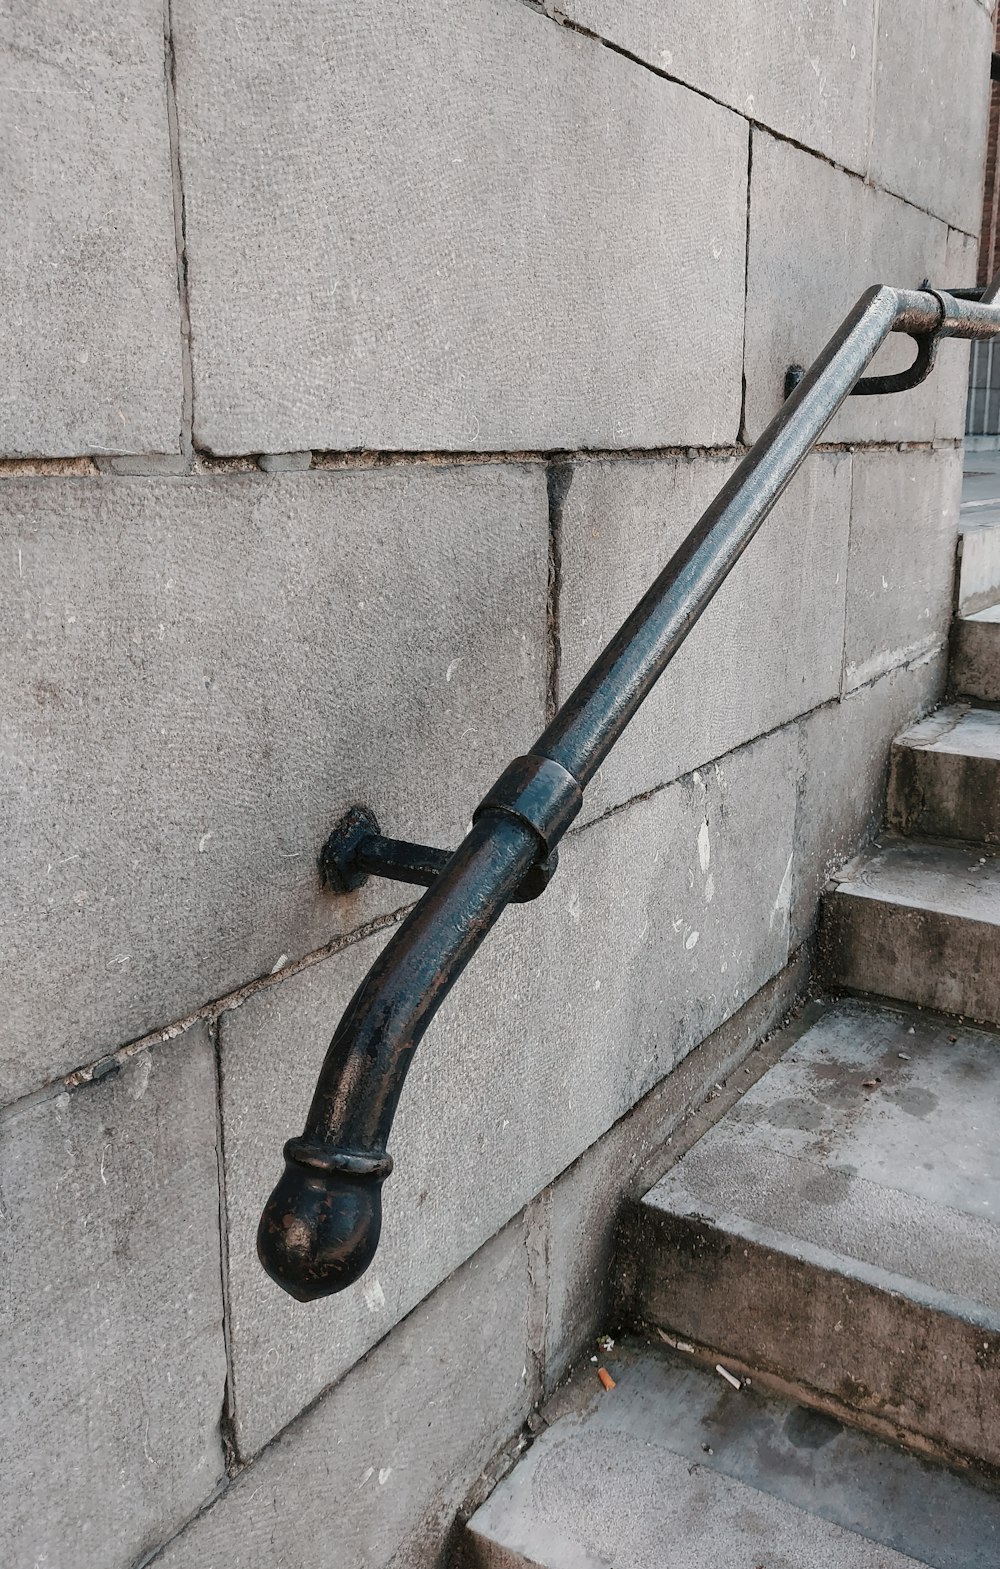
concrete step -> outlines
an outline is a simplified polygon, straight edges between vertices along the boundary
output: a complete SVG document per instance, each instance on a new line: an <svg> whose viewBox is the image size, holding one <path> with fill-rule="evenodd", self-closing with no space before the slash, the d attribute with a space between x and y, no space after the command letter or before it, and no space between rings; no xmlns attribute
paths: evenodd
<svg viewBox="0 0 1000 1569"><path fill-rule="evenodd" d="M1000 710L970 708L967 704L954 704L931 715L892 743L887 818L890 827L907 834L920 834L993 843L1000 841Z"/></svg>
<svg viewBox="0 0 1000 1569"><path fill-rule="evenodd" d="M717 1373L632 1338L602 1356L617 1385L606 1393L587 1362L545 1411L550 1424L467 1526L467 1561L481 1569L807 1569L899 1569L917 1564L939 1569L995 1569L1000 1559L1000 1498L986 1483L895 1450L818 1412L749 1386L735 1391Z"/></svg>
<svg viewBox="0 0 1000 1569"><path fill-rule="evenodd" d="M993 499L964 502L960 511L958 575L958 609L962 615L972 614L1000 602L1000 520L1000 501Z"/></svg>
<svg viewBox="0 0 1000 1569"><path fill-rule="evenodd" d="M1000 1041L993 1033L950 1025L920 1014L844 1000L810 1007L786 1054L649 1193L637 1210L632 1297L637 1315L682 1341L735 1360L736 1365L785 1379L834 1411L895 1440L1000 1467Z"/></svg>
<svg viewBox="0 0 1000 1569"><path fill-rule="evenodd" d="M956 695L991 702L1000 702L1000 605L992 605L973 614L958 616L953 623L950 662L950 685Z"/></svg>
<svg viewBox="0 0 1000 1569"><path fill-rule="evenodd" d="M1000 858L965 847L885 837L877 848L856 858L836 877L824 896L821 918L823 960L830 985L899 1000L980 1021L1000 1023Z"/></svg>

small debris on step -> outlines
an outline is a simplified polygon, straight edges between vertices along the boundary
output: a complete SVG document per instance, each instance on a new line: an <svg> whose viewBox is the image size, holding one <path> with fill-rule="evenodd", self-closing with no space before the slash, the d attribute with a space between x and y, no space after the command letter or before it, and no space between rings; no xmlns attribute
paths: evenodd
<svg viewBox="0 0 1000 1569"><path fill-rule="evenodd" d="M656 1330L661 1339L672 1348L679 1351L690 1354L694 1354L695 1348L693 1344L672 1337L661 1329Z"/></svg>
<svg viewBox="0 0 1000 1569"><path fill-rule="evenodd" d="M613 1338L606 1334L603 1334L598 1337L596 1342L599 1350L606 1352L610 1351L614 1348L615 1342Z"/></svg>
<svg viewBox="0 0 1000 1569"><path fill-rule="evenodd" d="M712 1447L706 1443L701 1445L703 1452L709 1455L713 1455L714 1451Z"/></svg>
<svg viewBox="0 0 1000 1569"><path fill-rule="evenodd" d="M908 1052L899 1051L896 1056L902 1060L907 1061L911 1060L911 1054L907 1053Z"/></svg>
<svg viewBox="0 0 1000 1569"><path fill-rule="evenodd" d="M725 1379L734 1389L739 1390L743 1387L739 1379L720 1364L716 1364L715 1371Z"/></svg>
<svg viewBox="0 0 1000 1569"><path fill-rule="evenodd" d="M610 1391L616 1387L615 1381L604 1367L598 1367L598 1376L605 1390Z"/></svg>
<svg viewBox="0 0 1000 1569"><path fill-rule="evenodd" d="M909 1028L907 1033L910 1035L915 1035L915 1028L912 1026Z"/></svg>
<svg viewBox="0 0 1000 1569"><path fill-rule="evenodd" d="M591 1363L596 1365L598 1361L596 1354L590 1358Z"/></svg>
<svg viewBox="0 0 1000 1569"><path fill-rule="evenodd" d="M879 1077L874 1078L863 1081L862 1088L871 1089L877 1088L881 1081Z"/></svg>
<svg viewBox="0 0 1000 1569"><path fill-rule="evenodd" d="M957 1036L953 1034L949 1034L947 1038L950 1043L955 1043L957 1040Z"/></svg>

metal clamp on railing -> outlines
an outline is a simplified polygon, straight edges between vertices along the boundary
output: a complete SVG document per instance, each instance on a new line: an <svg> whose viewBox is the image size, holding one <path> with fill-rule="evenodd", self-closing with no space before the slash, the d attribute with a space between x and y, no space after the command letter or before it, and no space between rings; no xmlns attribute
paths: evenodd
<svg viewBox="0 0 1000 1569"><path fill-rule="evenodd" d="M862 296L808 372L796 379L783 405L633 612L527 754L510 765L477 809L469 832L453 854L384 839L371 815L353 808L324 848L323 865L330 885L347 891L370 874L430 885L373 965L342 1018L326 1056L303 1135L285 1145L286 1168L265 1207L258 1233L258 1251L266 1271L292 1295L304 1301L342 1290L364 1273L376 1250L381 1226L381 1186L393 1166L387 1148L393 1117L414 1052L439 1006L508 903L539 894L554 870L557 843L580 808L582 792L711 600L844 400L852 394L891 393L914 385L929 372L940 337L988 338L1000 335L1000 276L978 299L942 292L873 287ZM893 331L912 335L919 346L914 366L897 376L858 378Z"/></svg>

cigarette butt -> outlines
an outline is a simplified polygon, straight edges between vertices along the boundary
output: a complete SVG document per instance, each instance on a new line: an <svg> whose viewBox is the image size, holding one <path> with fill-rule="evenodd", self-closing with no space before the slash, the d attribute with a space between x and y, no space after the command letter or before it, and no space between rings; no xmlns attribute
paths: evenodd
<svg viewBox="0 0 1000 1569"><path fill-rule="evenodd" d="M604 1367L598 1367L598 1376L604 1388L609 1391L614 1389L616 1385L615 1381Z"/></svg>
<svg viewBox="0 0 1000 1569"><path fill-rule="evenodd" d="M719 1374L733 1387L738 1390L742 1388L741 1381L725 1368L721 1365L716 1365L715 1371Z"/></svg>

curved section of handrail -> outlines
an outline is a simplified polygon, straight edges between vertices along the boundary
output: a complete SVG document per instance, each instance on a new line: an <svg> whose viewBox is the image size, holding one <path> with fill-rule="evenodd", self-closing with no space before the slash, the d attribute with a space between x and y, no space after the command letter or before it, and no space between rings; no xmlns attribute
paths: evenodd
<svg viewBox="0 0 1000 1569"><path fill-rule="evenodd" d="M469 833L385 948L356 993L332 1038L302 1136L285 1145L286 1167L264 1210L258 1232L258 1252L265 1270L292 1296L307 1301L337 1292L359 1278L375 1255L381 1227L381 1185L393 1166L387 1148L391 1124L414 1051L441 1003L533 866L550 855L580 807L584 789L740 557L793 476L890 332L909 333L926 350L939 337L1000 336L1000 307L990 289L979 302L945 294L876 286L863 295L635 609L524 758L511 764L478 808Z"/></svg>

